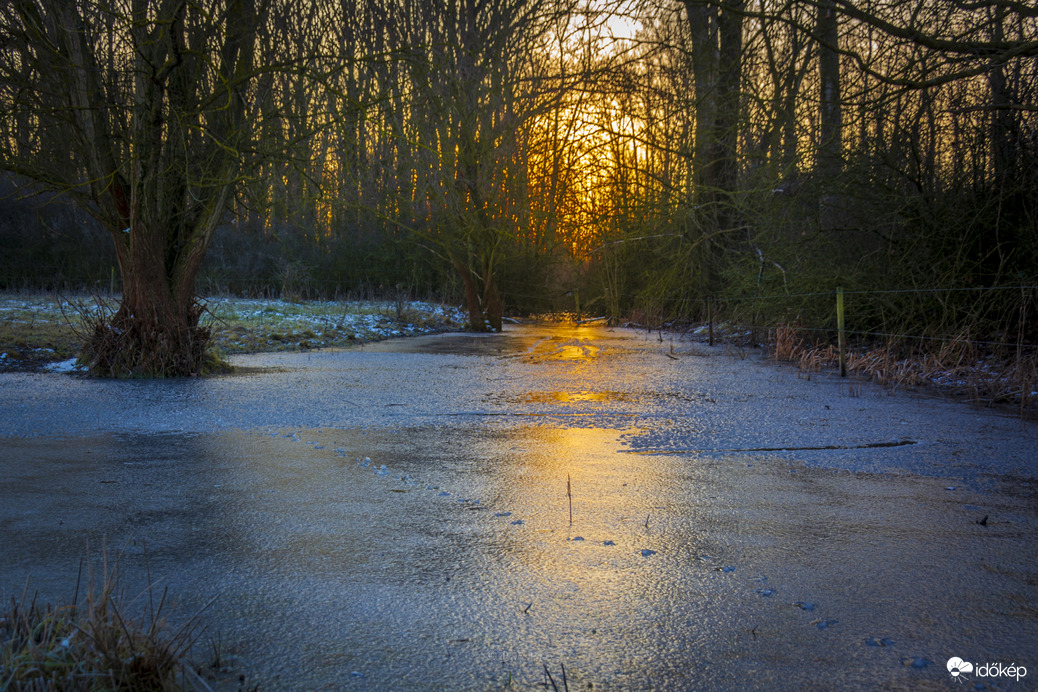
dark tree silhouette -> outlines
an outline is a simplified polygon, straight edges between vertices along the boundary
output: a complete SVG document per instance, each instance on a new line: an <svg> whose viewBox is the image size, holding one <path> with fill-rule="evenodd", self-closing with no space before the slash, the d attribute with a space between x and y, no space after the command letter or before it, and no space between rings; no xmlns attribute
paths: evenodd
<svg viewBox="0 0 1038 692"><path fill-rule="evenodd" d="M198 374L207 368L209 331L198 323L202 309L195 297L195 281L215 228L224 219L250 143L248 92L255 73L253 56L261 8L252 0L129 0L106 3L83 0L15 0L0 10L0 99L4 131L0 141L0 165L39 188L62 191L105 225L115 246L123 283L122 300L115 314L95 325L83 352L93 373L117 376L177 376Z"/></svg>

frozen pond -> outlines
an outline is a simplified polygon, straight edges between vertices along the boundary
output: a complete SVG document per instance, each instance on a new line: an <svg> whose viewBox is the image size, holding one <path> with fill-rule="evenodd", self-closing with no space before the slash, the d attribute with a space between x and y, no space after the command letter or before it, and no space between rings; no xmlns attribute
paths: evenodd
<svg viewBox="0 0 1038 692"><path fill-rule="evenodd" d="M237 656L235 665L263 690L531 689L550 671L561 691L563 665L569 690L711 690L954 689L948 659L1026 667L1023 679L969 675L969 689L1033 689L1038 676L1038 430L1034 424L959 404L814 376L810 381L758 358L626 330L591 327L520 326L499 335L444 335L386 342L349 350L236 357L241 373L203 380L110 382L57 374L0 375L0 598L21 593L27 577L49 599L71 596L81 557L95 556L103 543L120 551L129 584L143 584L146 552L152 577L171 592L184 618L214 598L204 616L208 634Z"/></svg>

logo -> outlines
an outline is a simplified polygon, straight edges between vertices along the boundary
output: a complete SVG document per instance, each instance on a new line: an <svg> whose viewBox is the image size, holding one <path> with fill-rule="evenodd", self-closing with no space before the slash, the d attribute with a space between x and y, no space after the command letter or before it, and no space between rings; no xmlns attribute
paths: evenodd
<svg viewBox="0 0 1038 692"><path fill-rule="evenodd" d="M968 679L965 674L972 673L979 678L1002 677L1014 678L1018 681L1027 675L1027 669L1023 666L1017 666L1013 663L1007 666L1000 663L987 663L975 665L958 657L953 657L948 660L946 667L951 676L960 682L964 679Z"/></svg>
<svg viewBox="0 0 1038 692"><path fill-rule="evenodd" d="M972 673L974 668L972 663L965 661L958 657L951 657L947 663L947 668L952 677L961 680L960 676L966 673Z"/></svg>

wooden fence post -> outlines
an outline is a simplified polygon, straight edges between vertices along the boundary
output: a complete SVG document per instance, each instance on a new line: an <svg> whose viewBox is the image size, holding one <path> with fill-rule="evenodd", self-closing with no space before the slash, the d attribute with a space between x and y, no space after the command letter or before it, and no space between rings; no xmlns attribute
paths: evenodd
<svg viewBox="0 0 1038 692"><path fill-rule="evenodd" d="M847 377L846 354L845 317L843 291L842 287L838 287L836 291L837 305L838 339L840 377Z"/></svg>
<svg viewBox="0 0 1038 692"><path fill-rule="evenodd" d="M709 329L708 333L709 335L709 346L714 346L714 299L712 295L707 298L707 305Z"/></svg>

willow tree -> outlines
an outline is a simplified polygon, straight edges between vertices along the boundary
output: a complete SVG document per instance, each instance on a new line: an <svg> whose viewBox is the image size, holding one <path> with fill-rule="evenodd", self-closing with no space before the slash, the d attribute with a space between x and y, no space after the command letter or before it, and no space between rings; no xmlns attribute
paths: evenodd
<svg viewBox="0 0 1038 692"><path fill-rule="evenodd" d="M93 373L116 376L178 376L198 374L207 368L209 332L199 321L203 310L195 295L195 281L215 228L223 221L250 145L249 90L255 74L254 53L262 0L10 0L0 11L0 166L37 188L64 192L103 224L115 245L124 288L118 310L94 324L83 353Z"/></svg>

